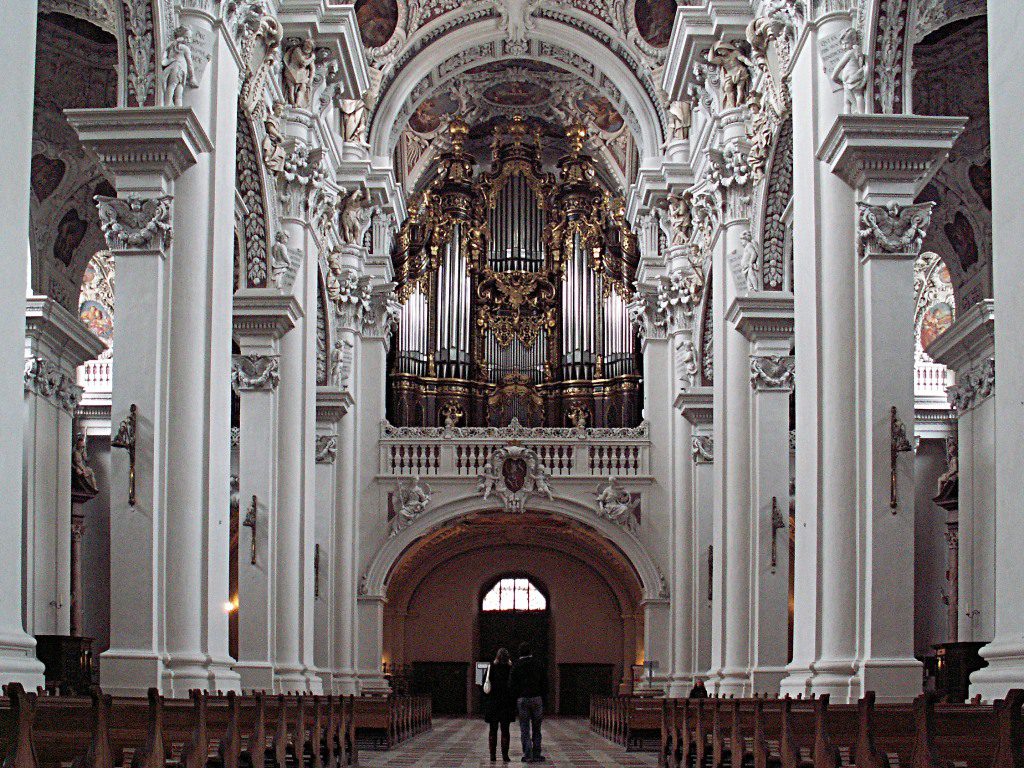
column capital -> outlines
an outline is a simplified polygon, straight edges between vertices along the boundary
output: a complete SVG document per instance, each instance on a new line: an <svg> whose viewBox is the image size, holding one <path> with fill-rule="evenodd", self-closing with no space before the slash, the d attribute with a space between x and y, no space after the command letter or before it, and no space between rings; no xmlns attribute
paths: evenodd
<svg viewBox="0 0 1024 768"><path fill-rule="evenodd" d="M280 293L273 289L245 288L235 293L233 299L232 317L233 335L241 347L260 348L269 354L276 351L276 342L286 333L294 327L298 319L303 318L303 311L294 295Z"/></svg>
<svg viewBox="0 0 1024 768"><path fill-rule="evenodd" d="M277 388L280 381L280 361L277 355L232 355L231 384L236 393L247 391L271 391Z"/></svg>
<svg viewBox="0 0 1024 768"><path fill-rule="evenodd" d="M714 440L712 435L693 435L691 438L691 452L694 463L701 464L710 464L714 463Z"/></svg>
<svg viewBox="0 0 1024 768"><path fill-rule="evenodd" d="M983 299L959 314L952 325L929 345L926 352L932 359L947 366L955 371L960 371L983 360L994 356L994 330L995 320L993 299Z"/></svg>
<svg viewBox="0 0 1024 768"><path fill-rule="evenodd" d="M320 464L334 464L338 445L338 439L336 435L318 435L315 439L315 463Z"/></svg>
<svg viewBox="0 0 1024 768"><path fill-rule="evenodd" d="M838 117L817 151L818 159L830 165L832 171L855 189L863 192L865 202L874 205L892 202L911 203L945 159L967 122L967 118L932 116L865 114L843 114Z"/></svg>
<svg viewBox="0 0 1024 768"><path fill-rule="evenodd" d="M77 133L82 144L96 153L104 167L114 175L116 188L121 192L131 191L150 195L168 192L170 183L196 163L198 156L212 150L212 143L191 107L119 107L115 108L65 110L65 116Z"/></svg>
<svg viewBox="0 0 1024 768"><path fill-rule="evenodd" d="M713 400L713 387L692 387L688 391L679 393L675 400L675 407L679 409L686 420L695 426L712 424L714 419Z"/></svg>
<svg viewBox="0 0 1024 768"><path fill-rule="evenodd" d="M795 365L795 357L786 355L751 355L750 360L750 375L751 387L757 391L777 391L790 392L794 387Z"/></svg>

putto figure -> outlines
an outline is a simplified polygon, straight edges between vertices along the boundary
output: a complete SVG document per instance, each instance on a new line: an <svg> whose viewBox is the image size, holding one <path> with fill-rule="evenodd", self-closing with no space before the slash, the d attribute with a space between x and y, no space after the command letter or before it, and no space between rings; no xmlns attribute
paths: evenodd
<svg viewBox="0 0 1024 768"><path fill-rule="evenodd" d="M309 106L312 94L312 86L315 75L315 45L312 38L307 38L287 51L284 57L284 70L283 74L285 95L290 105L297 107L304 108Z"/></svg>
<svg viewBox="0 0 1024 768"><path fill-rule="evenodd" d="M162 64L164 68L163 73L163 87L164 101L165 105L182 106L185 87L196 88L198 84L195 79L195 74L191 47L192 41L191 31L186 26L178 26L173 33L173 38L165 49Z"/></svg>

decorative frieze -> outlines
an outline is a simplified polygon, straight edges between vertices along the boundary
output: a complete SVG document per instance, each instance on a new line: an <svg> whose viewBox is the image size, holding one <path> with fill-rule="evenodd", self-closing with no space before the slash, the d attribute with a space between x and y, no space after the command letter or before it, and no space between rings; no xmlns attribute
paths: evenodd
<svg viewBox="0 0 1024 768"><path fill-rule="evenodd" d="M145 198L131 192L124 198L95 195L100 225L108 247L112 250L166 249L170 246L172 238L171 207L172 197L168 195L152 198Z"/></svg>
<svg viewBox="0 0 1024 768"><path fill-rule="evenodd" d="M694 462L698 464L709 464L714 462L713 437L709 435L693 435L691 439L691 452Z"/></svg>
<svg viewBox="0 0 1024 768"><path fill-rule="evenodd" d="M278 386L280 379L279 357L275 356L261 355L232 355L231 383L235 392L249 391L272 390Z"/></svg>
<svg viewBox="0 0 1024 768"><path fill-rule="evenodd" d="M950 405L959 413L964 413L980 404L994 393L995 383L995 358L989 358L976 363L965 370L957 372L957 384L949 389Z"/></svg>
<svg viewBox="0 0 1024 768"><path fill-rule="evenodd" d="M790 391L794 388L795 361L792 356L762 355L756 355L750 357L750 379L752 388L759 391L780 390Z"/></svg>
<svg viewBox="0 0 1024 768"><path fill-rule="evenodd" d="M64 373L60 366L50 361L40 357L27 357L25 361L24 374L24 390L45 398L72 415L81 397L82 390L71 377Z"/></svg>
<svg viewBox="0 0 1024 768"><path fill-rule="evenodd" d="M337 436L333 435L317 435L315 442L315 462L318 464L334 464L337 452Z"/></svg>
<svg viewBox="0 0 1024 768"><path fill-rule="evenodd" d="M858 203L859 233L862 251L866 255L886 255L917 256L927 232L933 206L932 202L903 206L893 202L885 206Z"/></svg>

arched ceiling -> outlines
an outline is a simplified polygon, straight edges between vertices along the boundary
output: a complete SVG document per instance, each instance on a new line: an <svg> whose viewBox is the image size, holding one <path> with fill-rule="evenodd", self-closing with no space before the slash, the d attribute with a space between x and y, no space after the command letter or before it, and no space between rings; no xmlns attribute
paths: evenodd
<svg viewBox="0 0 1024 768"><path fill-rule="evenodd" d="M511 545L554 550L583 562L605 580L622 605L637 605L642 598L639 578L626 557L610 542L580 523L548 514L528 512L518 515L494 511L468 515L418 540L406 550L388 577L388 600L397 604L406 603L422 580L443 563L469 551Z"/></svg>
<svg viewBox="0 0 1024 768"><path fill-rule="evenodd" d="M374 155L388 157L398 150L399 169L411 190L443 141L443 129L450 116L457 115L476 128L517 112L545 126L552 135L560 135L566 125L579 120L589 127L591 151L600 158L617 186L626 187L638 161L660 154L665 114L659 74L675 16L675 0L361 0L355 9L373 70L374 85L370 140Z"/></svg>

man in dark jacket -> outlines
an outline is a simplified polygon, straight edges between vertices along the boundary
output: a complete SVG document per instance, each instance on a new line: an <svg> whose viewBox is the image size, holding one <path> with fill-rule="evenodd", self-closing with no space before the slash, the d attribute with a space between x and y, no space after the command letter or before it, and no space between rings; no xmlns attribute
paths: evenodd
<svg viewBox="0 0 1024 768"><path fill-rule="evenodd" d="M533 657L531 647L526 642L519 646L519 657L512 667L510 684L516 698L523 753L522 763L546 762L541 751L541 726L543 715L543 696L546 688L545 671L538 660Z"/></svg>

